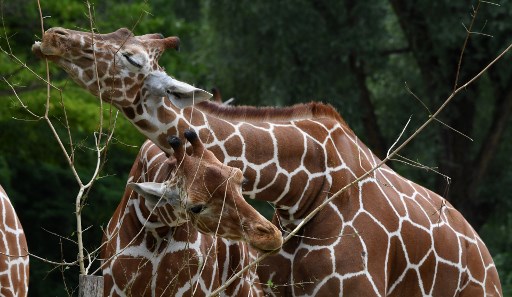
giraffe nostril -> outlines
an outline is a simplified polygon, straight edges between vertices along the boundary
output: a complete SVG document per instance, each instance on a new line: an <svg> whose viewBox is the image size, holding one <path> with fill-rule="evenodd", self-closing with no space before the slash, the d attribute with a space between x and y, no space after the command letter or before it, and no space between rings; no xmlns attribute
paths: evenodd
<svg viewBox="0 0 512 297"><path fill-rule="evenodd" d="M259 226L255 226L257 227L255 228L257 232L264 233L271 233L272 229L267 227L268 226L261 225L257 225Z"/></svg>
<svg viewBox="0 0 512 297"><path fill-rule="evenodd" d="M64 36L68 35L68 33L65 29L61 28L52 28L47 31L50 32L54 34Z"/></svg>

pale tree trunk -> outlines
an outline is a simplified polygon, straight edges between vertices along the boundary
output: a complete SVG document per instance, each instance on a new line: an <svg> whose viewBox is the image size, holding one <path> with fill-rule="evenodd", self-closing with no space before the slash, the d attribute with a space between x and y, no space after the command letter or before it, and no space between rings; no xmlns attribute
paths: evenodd
<svg viewBox="0 0 512 297"><path fill-rule="evenodd" d="M104 284L102 276L86 275L79 275L79 297L103 297Z"/></svg>

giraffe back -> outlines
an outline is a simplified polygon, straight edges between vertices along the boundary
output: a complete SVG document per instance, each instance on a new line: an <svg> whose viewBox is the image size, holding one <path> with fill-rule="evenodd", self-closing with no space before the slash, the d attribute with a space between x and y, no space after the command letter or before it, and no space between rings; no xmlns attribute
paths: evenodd
<svg viewBox="0 0 512 297"><path fill-rule="evenodd" d="M446 200L437 194L403 177L384 165L334 199L301 229L297 237L286 243L280 253L265 260L258 271L261 280L265 283L269 282L278 286L264 288L272 296L502 296L502 289L496 268L488 249L475 231L460 213ZM376 166L380 161L355 135L352 131L335 122L313 121L294 122L303 132L314 131L314 126L323 126L328 133L311 133L318 143L324 143L324 153L315 159L319 164L325 164L325 172L314 177L324 179L323 188L315 194L295 200L298 205L294 212L297 216L290 220L289 210L278 210L274 222L286 229L292 229L300 219L328 197Z"/></svg>

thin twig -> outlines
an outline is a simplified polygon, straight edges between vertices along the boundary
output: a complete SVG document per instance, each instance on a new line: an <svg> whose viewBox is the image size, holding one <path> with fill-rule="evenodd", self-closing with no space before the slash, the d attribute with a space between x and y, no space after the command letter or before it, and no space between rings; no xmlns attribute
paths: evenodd
<svg viewBox="0 0 512 297"><path fill-rule="evenodd" d="M466 28L464 24L463 25L467 32L462 48L459 58L457 68L456 75L454 83L453 91L454 91L458 88L457 87L459 79L460 71L465 50L469 41L469 39L471 35L471 31L477 16L481 1L479 0L477 6L474 10L469 28Z"/></svg>

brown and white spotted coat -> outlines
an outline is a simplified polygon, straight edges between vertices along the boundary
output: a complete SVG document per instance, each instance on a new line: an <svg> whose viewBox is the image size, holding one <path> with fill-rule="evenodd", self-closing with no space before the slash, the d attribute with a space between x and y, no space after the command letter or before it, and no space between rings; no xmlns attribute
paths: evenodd
<svg viewBox="0 0 512 297"><path fill-rule="evenodd" d="M267 258L258 271L261 281L269 284L267 290L270 295L292 296L502 296L502 290L494 263L484 243L459 212L440 196L402 177L385 165L331 202L310 221L296 238L286 243L278 254ZM332 107L317 103L301 105L280 109L262 109L219 106L212 103L201 103L199 108L183 108L207 96L199 91L175 92L176 82L161 71L155 71L138 83L142 87L135 97L112 101L139 130L163 150L171 154L172 149L166 141L168 136L178 134L191 127L196 130L209 149L225 164L241 169L250 182L244 188L244 193L255 199L273 202L276 207L275 222L286 231L291 229L326 198L369 170L379 162L378 158L360 141ZM75 38L89 34L70 31L67 36L57 37L49 30L34 49L49 53L58 52L51 41L56 38L70 45ZM139 38L131 36L117 49L138 42ZM65 57L50 56L61 67ZM84 52L93 49L87 43L76 50ZM109 66L116 60L111 55ZM117 42L105 36L112 44ZM143 53L149 49L139 48Z"/></svg>
<svg viewBox="0 0 512 297"><path fill-rule="evenodd" d="M107 227L103 242L102 257L105 261L103 271L105 279L105 296L208 296L231 276L249 263L255 254L246 242L258 250L277 250L282 244L281 234L274 225L266 220L245 202L241 194L242 176L240 170L223 165L207 149L206 151L196 136L191 138L193 153L187 156L180 144L174 146L177 159L170 160L153 143L145 142L130 173L129 184L122 200ZM255 270L247 272L224 292L224 296L263 296L261 286ZM223 238L246 241L237 242Z"/></svg>
<svg viewBox="0 0 512 297"><path fill-rule="evenodd" d="M9 198L1 185L0 187L0 212L1 216L0 227L0 295L7 297L18 297L27 296L28 291L29 273L29 261L27 241L22 226L12 205Z"/></svg>

